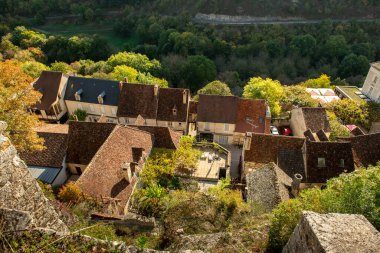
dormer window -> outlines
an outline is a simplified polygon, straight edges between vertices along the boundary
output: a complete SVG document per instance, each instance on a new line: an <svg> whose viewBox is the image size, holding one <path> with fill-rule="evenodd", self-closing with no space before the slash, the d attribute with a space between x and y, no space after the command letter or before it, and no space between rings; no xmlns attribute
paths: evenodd
<svg viewBox="0 0 380 253"><path fill-rule="evenodd" d="M177 116L177 108L175 105L172 110L173 116Z"/></svg>
<svg viewBox="0 0 380 253"><path fill-rule="evenodd" d="M103 91L98 97L98 102L99 104L103 104L105 95L107 94Z"/></svg>
<svg viewBox="0 0 380 253"><path fill-rule="evenodd" d="M80 89L75 93L75 97L76 101L81 101L81 94L84 92L82 91L84 90Z"/></svg>

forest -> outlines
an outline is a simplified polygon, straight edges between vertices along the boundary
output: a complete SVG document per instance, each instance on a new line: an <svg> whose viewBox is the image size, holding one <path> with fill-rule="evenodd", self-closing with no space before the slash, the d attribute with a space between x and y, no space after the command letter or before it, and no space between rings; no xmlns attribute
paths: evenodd
<svg viewBox="0 0 380 253"><path fill-rule="evenodd" d="M44 0L35 0L29 6L29 1L0 1L1 18L0 35L3 36L1 50L3 59L10 59L14 57L14 48L10 50L11 44L24 50L40 48L40 57L34 57L37 62L47 65L57 62L72 63L79 62L85 71L79 71L79 74L104 77L113 70L99 68L113 54L124 51L140 53L148 56L150 60L158 60L161 64L159 69L152 70L149 74L168 81L171 87L189 87L194 93L207 83L217 79L227 83L234 94L241 95L243 91L243 85L253 76L269 77L287 85L297 84L311 78L316 78L322 74L326 74L331 77L333 84L348 84L361 86L369 67L369 63L380 59L380 21L372 20L365 22L352 21L343 23L327 19L316 24L230 26L222 26L194 23L192 17L197 12L209 12L222 13L230 1L196 1L195 7L183 11L189 1L174 0L158 1L126 1L116 0L110 1L90 0L77 3L67 0L54 1ZM79 27L87 24L104 25L123 41L122 46L116 48L102 32L80 33L68 36L63 34L50 34L34 28L49 25L53 26L59 23ZM316 15L322 20L336 2L350 2L349 7L375 10L379 5L380 1L323 1L318 8L314 8L317 1L310 1L295 10L294 17L301 13L306 17L314 17L311 9L318 9L320 14ZM281 8L272 8L273 13L267 12L266 8L277 1L254 1L253 6L261 6L262 15L276 14L276 10ZM177 15L171 15L170 6L179 6ZM233 9L246 6L248 1L239 1ZM236 14L256 14L248 8L243 8L245 12ZM281 5L289 5L291 1L281 1ZM310 11L303 10L309 6ZM211 5L219 7L213 9Z"/></svg>

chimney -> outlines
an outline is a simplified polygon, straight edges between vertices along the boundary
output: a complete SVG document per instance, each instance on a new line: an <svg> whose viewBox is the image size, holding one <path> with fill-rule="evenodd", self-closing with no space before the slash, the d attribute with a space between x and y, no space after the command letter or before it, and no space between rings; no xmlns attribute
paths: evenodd
<svg viewBox="0 0 380 253"><path fill-rule="evenodd" d="M187 102L187 90L184 90L183 93L183 104L186 104Z"/></svg>
<svg viewBox="0 0 380 253"><path fill-rule="evenodd" d="M297 173L296 175L295 173L291 186L291 191L294 197L297 197L299 193L300 189L300 184L303 178L303 176L302 175Z"/></svg>
<svg viewBox="0 0 380 253"><path fill-rule="evenodd" d="M157 97L158 95L158 89L159 89L158 85L154 85L154 96Z"/></svg>
<svg viewBox="0 0 380 253"><path fill-rule="evenodd" d="M248 132L247 131L246 136L244 142L244 149L246 150L250 150L252 138L252 133Z"/></svg>
<svg viewBox="0 0 380 253"><path fill-rule="evenodd" d="M121 80L119 83L119 87L120 93L122 91L123 83Z"/></svg>
<svg viewBox="0 0 380 253"><path fill-rule="evenodd" d="M124 83L128 83L128 77L124 77Z"/></svg>

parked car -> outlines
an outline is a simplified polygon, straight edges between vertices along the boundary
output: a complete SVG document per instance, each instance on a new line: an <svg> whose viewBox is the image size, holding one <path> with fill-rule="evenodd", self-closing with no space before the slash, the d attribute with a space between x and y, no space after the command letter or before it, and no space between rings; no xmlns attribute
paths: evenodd
<svg viewBox="0 0 380 253"><path fill-rule="evenodd" d="M271 125L270 130L273 135L279 135L279 132L277 128L278 127L272 126Z"/></svg>
<svg viewBox="0 0 380 253"><path fill-rule="evenodd" d="M282 135L287 136L291 136L292 134L292 132L290 128L288 127L282 127L281 129L280 127L281 133Z"/></svg>

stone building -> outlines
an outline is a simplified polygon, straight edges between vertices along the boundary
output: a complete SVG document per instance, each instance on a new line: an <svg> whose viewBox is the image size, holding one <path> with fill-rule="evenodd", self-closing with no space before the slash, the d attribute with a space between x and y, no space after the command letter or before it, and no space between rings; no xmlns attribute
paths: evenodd
<svg viewBox="0 0 380 253"><path fill-rule="evenodd" d="M362 93L372 100L373 101L380 103L380 62L376 62L372 63L362 88Z"/></svg>
<svg viewBox="0 0 380 253"><path fill-rule="evenodd" d="M251 172L246 175L247 201L256 203L263 207L266 211L270 211L274 208L280 203L289 199L290 197L290 192L293 180L275 164L273 162L268 164Z"/></svg>
<svg viewBox="0 0 380 253"><path fill-rule="evenodd" d="M68 77L61 72L49 71L43 71L40 76L33 84L34 89L42 94L40 101L33 107L30 109L42 120L54 122L60 121L67 113L67 108L63 98L65 94Z"/></svg>
<svg viewBox="0 0 380 253"><path fill-rule="evenodd" d="M379 252L380 246L380 232L376 230L373 226L363 215L329 213L331 214L320 214L312 212L303 211L301 219L283 250L282 253L302 253L306 252L313 253L319 253L323 252L334 253L350 252L361 253L375 253Z"/></svg>
<svg viewBox="0 0 380 253"><path fill-rule="evenodd" d="M260 100L244 99L234 96L204 95L200 93L197 111L197 125L198 139L212 141L223 145L243 145L245 132L270 133L270 120L271 118L268 106L265 100Z"/></svg>
<svg viewBox="0 0 380 253"><path fill-rule="evenodd" d="M134 125L137 124L138 117L144 119L143 124L149 126L156 126L169 127L175 130L180 131L186 134L188 130L188 122L190 98L190 92L188 89L174 88L161 88L157 85L134 84L125 82L120 82L120 98L117 115L120 124Z"/></svg>
<svg viewBox="0 0 380 253"><path fill-rule="evenodd" d="M313 134L308 137L312 140L319 140L317 132L322 130L328 137L331 131L329 122L325 108L299 108L291 110L290 126L292 130L294 136L299 137L306 137L305 132L309 130Z"/></svg>
<svg viewBox="0 0 380 253"><path fill-rule="evenodd" d="M119 82L108 80L70 76L67 83L66 92L64 98L69 114L73 114L75 110L80 109L87 112L87 116L86 120L92 122L97 122L102 115L107 118L107 122L113 123L117 123L117 111L120 93Z"/></svg>

